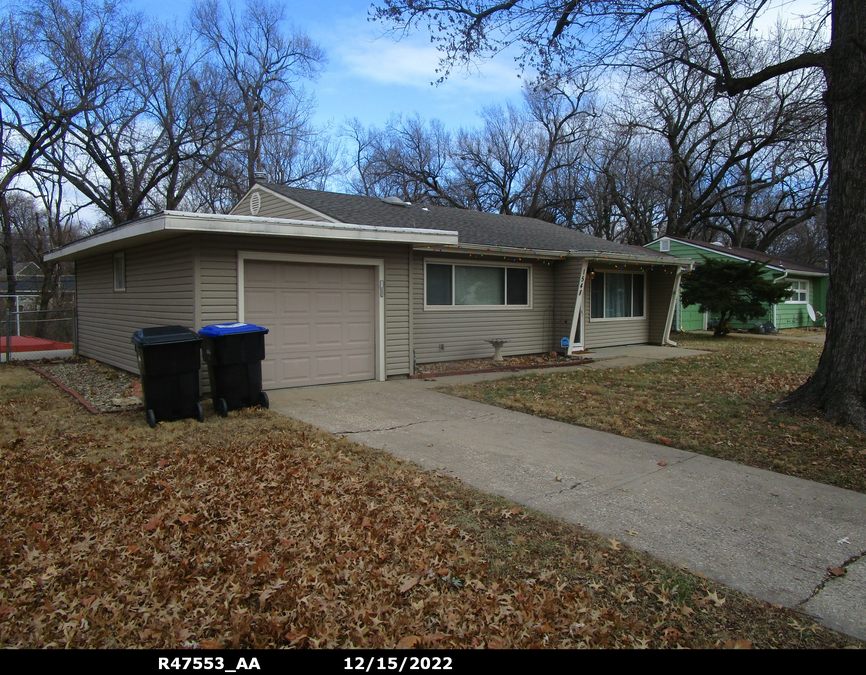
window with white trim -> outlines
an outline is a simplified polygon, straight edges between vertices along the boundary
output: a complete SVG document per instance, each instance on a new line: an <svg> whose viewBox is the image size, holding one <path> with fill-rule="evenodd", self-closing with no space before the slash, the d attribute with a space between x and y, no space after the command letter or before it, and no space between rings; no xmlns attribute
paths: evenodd
<svg viewBox="0 0 866 675"><path fill-rule="evenodd" d="M433 262L425 263L425 308L466 307L500 308L515 307L529 308L530 303L530 266L505 266L482 264L469 265Z"/></svg>
<svg viewBox="0 0 866 675"><path fill-rule="evenodd" d="M590 285L590 318L594 320L640 318L645 318L645 308L646 304L645 291L646 286L644 272L630 273L597 272L591 280Z"/></svg>
<svg viewBox="0 0 866 675"><path fill-rule="evenodd" d="M113 260L114 290L117 291L126 291L126 276L125 253L115 253Z"/></svg>
<svg viewBox="0 0 866 675"><path fill-rule="evenodd" d="M789 289L795 293L785 302L792 303L807 303L808 301L809 282L806 280L794 280L790 282Z"/></svg>
<svg viewBox="0 0 866 675"><path fill-rule="evenodd" d="M669 252L670 250L670 240L668 239L664 239L660 240L660 251L663 252Z"/></svg>

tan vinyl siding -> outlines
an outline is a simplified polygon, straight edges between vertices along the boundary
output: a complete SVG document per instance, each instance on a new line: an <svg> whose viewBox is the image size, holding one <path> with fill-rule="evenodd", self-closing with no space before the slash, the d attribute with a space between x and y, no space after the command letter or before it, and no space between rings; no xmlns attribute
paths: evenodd
<svg viewBox="0 0 866 675"><path fill-rule="evenodd" d="M665 271L657 270L648 272L647 277L648 296L647 301L648 318L649 342L653 344L665 344L665 327L673 295L675 281L677 277L677 268L671 267Z"/></svg>
<svg viewBox="0 0 866 675"><path fill-rule="evenodd" d="M250 208L250 202L253 192L257 192L261 198L260 208L257 217L295 219L322 222L328 222L327 219L309 210L294 204L279 196L265 190L258 190L249 192L230 212L235 215L248 216L252 215Z"/></svg>
<svg viewBox="0 0 866 675"><path fill-rule="evenodd" d="M409 341L408 264L407 245L345 242L319 242L311 240L286 240L241 236L201 237L200 242L201 297L201 325L238 320L237 275L237 251L299 254L304 255L337 256L385 259L385 376L404 375L409 374L410 364Z"/></svg>
<svg viewBox="0 0 866 675"><path fill-rule="evenodd" d="M649 322L647 318L602 320L591 319L591 290L593 282L590 278L587 283L584 295L584 315L587 319L585 327L585 345L587 349L594 349L603 347L636 344L646 344L649 340ZM612 272L618 272L615 268L590 263L597 273ZM645 315L650 311L648 302L645 307Z"/></svg>
<svg viewBox="0 0 866 675"><path fill-rule="evenodd" d="M554 285L555 289L554 312L554 331L552 348L559 349L562 337L568 337L570 334L583 260L572 258L554 263ZM575 335L575 341L579 343L580 335Z"/></svg>
<svg viewBox="0 0 866 675"><path fill-rule="evenodd" d="M138 372L134 348L131 339L133 333L142 328L165 325L181 325L196 331L194 303L194 267L193 242L191 237L182 237L154 244L125 249L126 267L126 291L114 292L113 252L76 262L78 298L78 337L80 354L132 372Z"/></svg>
<svg viewBox="0 0 866 675"><path fill-rule="evenodd" d="M549 350L552 344L554 313L554 279L553 268L550 264L532 263L532 309L468 309L424 310L424 259L461 264L470 260L417 254L414 258L412 287L413 295L413 329L414 347L418 363L489 357L493 355L493 347L484 340L502 338L509 341L502 349L503 355L540 353Z"/></svg>

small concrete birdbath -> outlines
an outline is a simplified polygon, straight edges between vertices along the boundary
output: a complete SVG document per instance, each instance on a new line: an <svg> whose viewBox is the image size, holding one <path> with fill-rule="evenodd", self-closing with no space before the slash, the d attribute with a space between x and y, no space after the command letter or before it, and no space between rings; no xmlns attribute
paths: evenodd
<svg viewBox="0 0 866 675"><path fill-rule="evenodd" d="M501 362L504 360L501 351L503 345L509 341L505 339L491 339L486 341L494 347L494 354L492 358L493 362Z"/></svg>

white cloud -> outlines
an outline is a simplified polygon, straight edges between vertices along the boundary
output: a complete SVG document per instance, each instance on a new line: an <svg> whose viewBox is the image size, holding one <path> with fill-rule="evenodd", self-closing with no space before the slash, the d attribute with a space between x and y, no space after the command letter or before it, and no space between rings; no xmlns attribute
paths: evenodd
<svg viewBox="0 0 866 675"><path fill-rule="evenodd" d="M332 63L338 67L342 65L353 76L374 81L378 83L429 89L430 83L438 79L440 53L434 46L410 40L394 42L385 37L375 41L358 41L342 46L332 57ZM521 82L516 73L516 66L504 57L498 60L484 63L473 73L452 73L446 82L449 89L470 88L474 91L484 91L507 95L520 91Z"/></svg>

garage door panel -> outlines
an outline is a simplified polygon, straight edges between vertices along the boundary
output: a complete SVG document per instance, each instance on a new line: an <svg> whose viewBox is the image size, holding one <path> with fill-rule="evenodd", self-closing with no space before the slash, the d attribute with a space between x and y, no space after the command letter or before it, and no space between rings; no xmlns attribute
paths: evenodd
<svg viewBox="0 0 866 675"><path fill-rule="evenodd" d="M361 345L372 347L374 338L374 327L372 322L346 322L346 343L354 347Z"/></svg>
<svg viewBox="0 0 866 675"><path fill-rule="evenodd" d="M368 267L348 267L343 269L343 283L347 286L368 287L372 286L374 277L372 268Z"/></svg>
<svg viewBox="0 0 866 675"><path fill-rule="evenodd" d="M291 324L282 324L279 328L277 334L279 338L278 347L279 350L292 349L300 349L305 350L311 341L311 326L307 323L293 323Z"/></svg>
<svg viewBox="0 0 866 675"><path fill-rule="evenodd" d="M318 352L324 348L340 348L344 343L344 332L342 322L329 323L321 322L316 322L314 329L314 336L310 348Z"/></svg>
<svg viewBox="0 0 866 675"><path fill-rule="evenodd" d="M265 326L271 331L266 338L266 358L263 362L263 386L273 388L375 379L376 321L377 294L375 287L375 268L371 266L339 265L308 263L247 261L245 267L245 321Z"/></svg>
<svg viewBox="0 0 866 675"><path fill-rule="evenodd" d="M300 290L285 290L278 295L280 295L283 314L296 315L300 314L306 316L310 314L312 310L312 299L310 291Z"/></svg>
<svg viewBox="0 0 866 675"><path fill-rule="evenodd" d="M292 288L296 287L303 288L310 288L313 277L311 265L307 264L295 264L271 263L279 268L280 272L279 276L280 280L280 286L284 288Z"/></svg>
<svg viewBox="0 0 866 675"><path fill-rule="evenodd" d="M349 290L344 294L347 302L346 307L346 311L354 313L367 313L373 308L374 302L374 296L372 292L362 292Z"/></svg>
<svg viewBox="0 0 866 675"><path fill-rule="evenodd" d="M341 291L320 291L315 291L315 309L320 313L342 314L344 310L344 300L345 292Z"/></svg>
<svg viewBox="0 0 866 675"><path fill-rule="evenodd" d="M277 317L277 311L278 294L274 291L270 290L256 290L245 293L245 303L250 307L254 307L256 314L268 317Z"/></svg>
<svg viewBox="0 0 866 675"><path fill-rule="evenodd" d="M262 362L262 384L265 389L276 386L277 379L276 372L276 360L273 358L265 358ZM268 348L266 343L266 355L268 352Z"/></svg>
<svg viewBox="0 0 866 675"><path fill-rule="evenodd" d="M367 354L356 354L358 355L346 354L346 368L350 375L366 379L372 379L374 376L374 359Z"/></svg>
<svg viewBox="0 0 866 675"><path fill-rule="evenodd" d="M277 286L277 267L276 263L259 262L254 265L245 267L245 278L248 283L260 284L264 286L272 288Z"/></svg>
<svg viewBox="0 0 866 675"><path fill-rule="evenodd" d="M331 355L316 355L314 359L314 377L321 378L329 379L342 377L343 373L343 355L339 354Z"/></svg>
<svg viewBox="0 0 866 675"><path fill-rule="evenodd" d="M307 356L298 356L296 357L285 357L280 359L280 371L277 386L303 386L311 383L311 359Z"/></svg>

